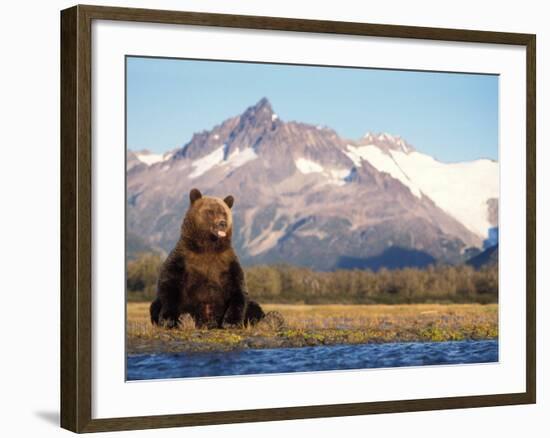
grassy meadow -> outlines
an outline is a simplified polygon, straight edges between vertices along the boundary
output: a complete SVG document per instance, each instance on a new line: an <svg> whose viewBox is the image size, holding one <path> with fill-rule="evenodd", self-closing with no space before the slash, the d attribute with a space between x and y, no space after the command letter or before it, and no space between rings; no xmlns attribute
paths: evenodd
<svg viewBox="0 0 550 438"><path fill-rule="evenodd" d="M282 326L273 319L268 318L256 326L241 329L203 330L196 329L190 316L183 317L179 329L171 330L155 327L149 321L148 306L155 295L159 268L163 260L159 254L145 253L127 263L127 348L129 353L171 351L210 351L252 348L274 348L322 345L409 341L441 341L475 339L492 339L498 337L498 267L476 270L468 266L431 266L425 269L380 270L376 272L361 270L341 270L330 272L320 272L289 265L268 265L245 267L245 273L250 297L260 303L265 312L277 312L283 316L285 322Z"/></svg>
<svg viewBox="0 0 550 438"><path fill-rule="evenodd" d="M190 316L184 316L178 329L171 330L153 326L149 321L148 302L128 302L127 307L127 353L139 353L194 351L225 351L250 348L276 348L324 345L422 341L444 341L474 339L493 339L498 337L498 305L473 303L467 304L375 304L371 305L353 304L261 304L266 312L276 311L283 315L284 325L275 324L268 319L255 326L241 329L207 330L197 330Z"/></svg>

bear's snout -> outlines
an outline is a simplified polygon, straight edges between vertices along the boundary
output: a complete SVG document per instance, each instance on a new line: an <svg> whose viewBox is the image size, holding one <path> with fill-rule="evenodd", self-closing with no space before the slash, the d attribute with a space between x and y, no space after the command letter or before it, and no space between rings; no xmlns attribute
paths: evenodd
<svg viewBox="0 0 550 438"><path fill-rule="evenodd" d="M227 225L227 221L224 219L222 219L216 222L215 232L217 238L222 238L226 237L227 233L226 234Z"/></svg>

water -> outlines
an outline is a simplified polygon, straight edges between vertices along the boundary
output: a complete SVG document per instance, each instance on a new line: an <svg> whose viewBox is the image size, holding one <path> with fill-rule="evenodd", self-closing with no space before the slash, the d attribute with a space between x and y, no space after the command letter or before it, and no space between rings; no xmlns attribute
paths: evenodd
<svg viewBox="0 0 550 438"><path fill-rule="evenodd" d="M298 348L256 349L227 352L189 353L167 353L127 355L127 380L235 375L354 369L453 364L498 362L498 341L494 340L478 341L425 342L319 346Z"/></svg>

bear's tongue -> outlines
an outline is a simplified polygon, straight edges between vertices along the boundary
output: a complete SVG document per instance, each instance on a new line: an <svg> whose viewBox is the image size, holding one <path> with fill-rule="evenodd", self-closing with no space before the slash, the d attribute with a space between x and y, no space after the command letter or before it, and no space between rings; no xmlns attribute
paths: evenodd
<svg viewBox="0 0 550 438"><path fill-rule="evenodd" d="M226 236L226 232L219 230L217 233L218 236L220 237L224 237Z"/></svg>

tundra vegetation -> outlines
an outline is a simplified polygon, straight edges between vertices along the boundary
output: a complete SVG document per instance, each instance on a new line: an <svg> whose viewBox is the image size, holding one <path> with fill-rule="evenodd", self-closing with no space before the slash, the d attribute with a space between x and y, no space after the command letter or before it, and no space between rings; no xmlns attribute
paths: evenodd
<svg viewBox="0 0 550 438"><path fill-rule="evenodd" d="M476 270L468 265L448 266L431 266L426 269L407 268L398 270L382 269L376 272L365 270L340 270L328 272L321 272L301 267L286 265L261 265L244 268L250 296L260 303L295 304L402 304L425 303L476 303L485 304L498 302L498 267L492 266ZM159 254L145 253L127 263L127 288L129 301L151 301L155 296L158 271L163 259Z"/></svg>
<svg viewBox="0 0 550 438"><path fill-rule="evenodd" d="M159 255L148 253L128 262L127 271L127 353L198 351L219 351L249 348L273 348L384 342L445 341L474 339L494 339L498 337L498 270L494 267L475 270L468 266L437 266L424 269L381 270L377 272L356 270L318 272L305 268L281 265L247 267L245 271L251 298L261 303L266 312L276 311L284 315L284 325L276 324L268 319L255 326L238 329L197 329L188 314L181 317L179 327L172 330L152 325L149 320L148 307L155 294L158 269L163 260Z"/></svg>
<svg viewBox="0 0 550 438"><path fill-rule="evenodd" d="M266 311L278 311L284 316L285 325L273 324L267 319L254 326L238 329L198 329L188 315L182 317L178 329L167 329L152 325L148 318L148 303L129 302L127 306L127 353L198 351L220 351L250 348L276 348L342 344L354 344L392 342L424 342L455 341L471 339L494 339L498 337L498 306L494 304L433 304L383 305L332 304L328 305L286 304L268 304L263 306Z"/></svg>

